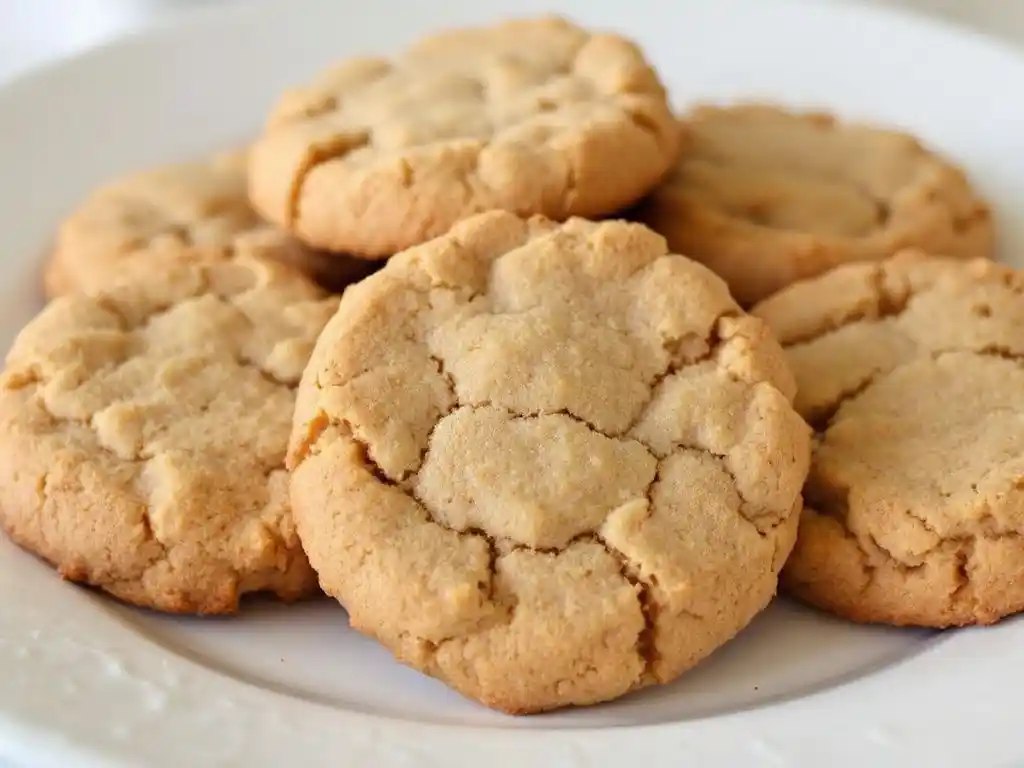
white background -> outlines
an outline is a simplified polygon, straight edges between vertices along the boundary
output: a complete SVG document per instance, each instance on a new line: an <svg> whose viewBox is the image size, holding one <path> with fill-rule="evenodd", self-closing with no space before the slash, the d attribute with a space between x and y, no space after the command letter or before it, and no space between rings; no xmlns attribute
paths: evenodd
<svg viewBox="0 0 1024 768"><path fill-rule="evenodd" d="M6 78L20 70L80 48L98 44L109 38L173 16L181 10L192 7L245 2L250 0L0 0L0 78ZM1024 3L1020 0L806 0L806 2L857 2L904 7L934 14L1010 40L1024 47ZM290 3L301 13L301 0L275 0Z"/></svg>

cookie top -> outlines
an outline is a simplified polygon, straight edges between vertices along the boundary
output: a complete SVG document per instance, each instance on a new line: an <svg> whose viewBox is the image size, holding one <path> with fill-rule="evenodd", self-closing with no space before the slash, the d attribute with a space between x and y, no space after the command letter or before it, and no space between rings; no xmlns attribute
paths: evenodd
<svg viewBox="0 0 1024 768"><path fill-rule="evenodd" d="M227 263L181 265L147 281L128 281L96 296L74 294L52 301L16 338L0 380L0 522L15 541L58 566L64 577L93 584L128 602L171 612L221 613L234 611L243 592L270 591L290 600L315 592L316 580L298 542L289 510L284 462L297 384L316 337L338 304L292 270L274 263L239 257Z"/></svg>
<svg viewBox="0 0 1024 768"><path fill-rule="evenodd" d="M814 276L845 262L877 261L911 245L950 257L990 257L995 238L989 209L973 193L963 173L905 134L860 124L843 123L827 114L788 112L764 104L728 107L698 106L685 120L685 150L676 168L645 205L640 218L667 237L671 248L701 261L725 278L740 304L750 304L799 279Z"/></svg>
<svg viewBox="0 0 1024 768"><path fill-rule="evenodd" d="M301 538L323 587L348 609L352 626L381 640L401 659L490 706L518 714L609 699L644 685L671 680L737 633L774 595L777 573L794 540L800 491L809 458L808 431L789 403L793 384L779 347L761 322L740 312L723 282L694 261L666 254L665 240L637 224L572 220L563 225L493 211L458 224L450 234L394 257L382 271L349 290L318 342L300 387L290 453L292 501Z"/></svg>
<svg viewBox="0 0 1024 768"><path fill-rule="evenodd" d="M791 592L851 620L937 627L990 622L1024 608L1024 400L1024 275L986 261L951 261L908 252L880 264L848 265L820 278L794 285L753 310L768 321L784 344L798 383L797 407L819 433L805 495L807 506L798 544L783 576Z"/></svg>
<svg viewBox="0 0 1024 768"><path fill-rule="evenodd" d="M226 260L240 255L273 258L287 263L316 278L331 278L337 260L303 247L295 239L261 220L249 204L247 194L247 151L235 151L195 162L164 166L125 176L94 191L60 225L54 252L44 274L46 292L51 298L73 291L93 292L134 273L140 276L151 273L158 262Z"/></svg>
<svg viewBox="0 0 1024 768"><path fill-rule="evenodd" d="M307 86L285 94L270 116L265 135L255 146L250 171L250 192L254 205L266 217L313 246L372 258L383 257L442 234L461 217L493 209L558 218L607 215L635 202L654 186L678 155L678 128L669 110L662 85L635 45L615 35L591 33L559 18L544 17L479 28L460 29L425 38L394 59L358 58L343 61Z"/></svg>

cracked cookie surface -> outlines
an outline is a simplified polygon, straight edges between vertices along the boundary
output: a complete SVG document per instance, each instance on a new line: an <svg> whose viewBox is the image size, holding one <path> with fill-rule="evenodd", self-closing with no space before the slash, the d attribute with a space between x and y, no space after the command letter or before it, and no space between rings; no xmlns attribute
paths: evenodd
<svg viewBox="0 0 1024 768"><path fill-rule="evenodd" d="M561 219L574 215L598 218L634 203L653 187L678 156L678 126L669 109L662 85L635 45L619 36L589 32L557 17L515 20L489 27L459 29L424 38L396 58L358 58L342 61L306 86L286 93L271 113L264 136L256 144L250 168L250 197L263 215L313 246L379 259L444 233L460 218L494 209Z"/></svg>
<svg viewBox="0 0 1024 768"><path fill-rule="evenodd" d="M563 225L494 211L457 224L450 234L393 257L383 270L350 290L319 340L300 384L289 457L292 503L299 534L323 588L346 607L353 627L380 640L400 659L493 708L520 714L608 700L644 686L671 681L735 635L774 596L779 570L793 543L809 454L809 430L790 405L794 385L781 350L762 322L742 314L720 279L688 258L668 255L663 239L638 224L571 220Z"/></svg>
<svg viewBox="0 0 1024 768"><path fill-rule="evenodd" d="M850 265L783 291L752 310L771 325L785 347L798 384L797 408L818 431L798 541L782 575L784 588L808 602L855 621L939 627L990 623L1024 608L1024 333L1024 276L991 262L945 260L907 252L879 264Z"/></svg>
<svg viewBox="0 0 1024 768"><path fill-rule="evenodd" d="M45 290L50 298L74 291L95 292L128 276L146 276L163 264L229 260L237 256L274 258L337 290L368 273L364 261L321 253L302 246L297 240L263 221L252 208L247 197L247 151L239 150L193 162L163 166L125 176L94 190L60 225L55 249L44 273Z"/></svg>
<svg viewBox="0 0 1024 768"><path fill-rule="evenodd" d="M285 457L297 385L317 335L338 304L292 270L275 263L241 257L209 265L179 265L150 280L129 280L94 296L75 294L55 300L21 331L8 355L0 383L0 521L13 540L57 566L66 578L92 584L130 603L170 612L225 613L236 611L241 593L268 591L290 601L316 592L316 579L302 550L291 518Z"/></svg>
<svg viewBox="0 0 1024 768"><path fill-rule="evenodd" d="M747 306L800 279L813 277L843 263L882 260L907 247L917 247L949 257L991 257L994 246L994 230L988 207L973 193L962 171L934 154L909 135L866 125L843 123L827 114L788 112L771 106L754 104L728 107L699 106L684 121L684 151L676 168L645 204L639 218L667 237L670 247L709 266L726 280L740 303Z"/></svg>

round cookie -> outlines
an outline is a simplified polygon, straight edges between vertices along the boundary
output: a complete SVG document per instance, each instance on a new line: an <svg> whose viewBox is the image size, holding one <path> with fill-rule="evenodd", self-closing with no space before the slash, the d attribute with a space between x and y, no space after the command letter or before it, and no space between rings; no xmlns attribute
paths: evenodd
<svg viewBox="0 0 1024 768"><path fill-rule="evenodd" d="M150 274L158 262L226 260L240 255L272 258L291 265L336 290L369 273L364 261L311 251L286 234L262 221L250 206L247 195L247 151L220 154L203 161L164 166L133 174L96 189L62 222L58 230L56 246L44 273L44 287L49 298L75 291L94 292L128 276Z"/></svg>
<svg viewBox="0 0 1024 768"><path fill-rule="evenodd" d="M1024 275L990 262L937 259L909 251L882 263L845 266L814 280L797 283L753 309L771 325L785 346L798 383L797 408L817 431L798 543L782 575L785 588L805 601L854 621L937 627L990 623L1024 608L1024 316Z"/></svg>
<svg viewBox="0 0 1024 768"><path fill-rule="evenodd" d="M463 217L494 209L563 219L572 215L600 217L635 203L661 179L678 155L678 127L669 110L662 85L635 45L615 35L591 33L557 17L540 17L486 27L458 29L422 39L397 58L355 58L341 62L306 86L286 93L272 112L264 136L255 144L250 169L250 196L258 211L311 246L376 259L441 235Z"/></svg>
<svg viewBox="0 0 1024 768"><path fill-rule="evenodd" d="M297 538L288 503L288 479L284 464L297 384L317 335L338 305L305 279L280 264L239 257L227 263L177 265L148 280L124 282L94 296L74 294L54 300L22 330L9 353L0 382L0 522L14 541L57 566L64 577L99 587L129 603L169 612L226 613L236 611L241 594L266 590L290 601L317 592L316 580Z"/></svg>
<svg viewBox="0 0 1024 768"><path fill-rule="evenodd" d="M292 504L301 540L324 589L346 607L353 627L380 640L399 660L444 681L465 695L513 714L605 701L645 686L672 680L738 633L776 592L777 574L793 544L809 454L809 430L791 407L792 381L780 348L761 322L742 314L722 281L696 262L666 254L665 240L637 224L572 220L563 225L494 211L462 222L449 234L394 257L382 271L349 290L318 342L300 385L289 457Z"/></svg>
<svg viewBox="0 0 1024 768"><path fill-rule="evenodd" d="M883 260L905 247L917 247L952 257L991 257L995 244L989 208L972 192L963 173L905 134L860 124L845 124L826 114L788 112L762 104L728 107L700 106L685 119L684 153L675 170L643 205L638 217L667 238L671 249L701 261L724 278L741 305L748 306L798 279L812 277L842 263Z"/></svg>

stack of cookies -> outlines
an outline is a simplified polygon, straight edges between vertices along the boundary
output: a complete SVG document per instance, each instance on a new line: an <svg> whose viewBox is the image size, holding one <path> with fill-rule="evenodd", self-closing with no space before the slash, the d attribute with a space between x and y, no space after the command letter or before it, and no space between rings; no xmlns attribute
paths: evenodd
<svg viewBox="0 0 1024 768"><path fill-rule="evenodd" d="M937 627L992 622L1024 608L1024 336L1024 277L992 262L994 226L963 173L905 134L764 105L699 107L677 119L658 76L634 43L551 17L435 34L395 58L351 58L280 98L255 144L208 160L144 172L97 190L62 223L44 282L52 301L17 337L0 380L0 518L11 539L55 565L62 575L137 605L178 613L233 613L244 593L269 592L288 602L324 591L345 607L351 627L378 639L399 659L491 707L518 714L599 702L678 677L742 630L784 587L790 594L848 620Z"/></svg>

